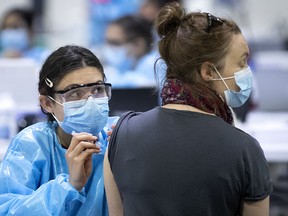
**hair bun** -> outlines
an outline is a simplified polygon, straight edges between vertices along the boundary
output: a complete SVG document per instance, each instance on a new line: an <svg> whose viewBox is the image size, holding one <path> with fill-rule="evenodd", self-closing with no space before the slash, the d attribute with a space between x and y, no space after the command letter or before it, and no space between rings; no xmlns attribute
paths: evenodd
<svg viewBox="0 0 288 216"><path fill-rule="evenodd" d="M159 36L161 37L165 37L168 34L176 30L180 26L182 21L186 14L185 10L182 7L179 3L173 2L175 3L168 4L163 7L159 12L157 18L155 22L155 27Z"/></svg>

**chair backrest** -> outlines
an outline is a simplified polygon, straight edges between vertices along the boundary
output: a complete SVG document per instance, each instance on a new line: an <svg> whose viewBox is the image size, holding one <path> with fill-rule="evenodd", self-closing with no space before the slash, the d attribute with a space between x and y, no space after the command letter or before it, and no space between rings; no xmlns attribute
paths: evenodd
<svg viewBox="0 0 288 216"><path fill-rule="evenodd" d="M159 97L157 93L155 93L155 89L152 87L144 87L142 88L118 88L112 89L112 97L109 103L110 111L110 116L117 115L119 115L118 116L127 111L133 110L134 111L142 111L140 112L146 111L155 107L159 105Z"/></svg>

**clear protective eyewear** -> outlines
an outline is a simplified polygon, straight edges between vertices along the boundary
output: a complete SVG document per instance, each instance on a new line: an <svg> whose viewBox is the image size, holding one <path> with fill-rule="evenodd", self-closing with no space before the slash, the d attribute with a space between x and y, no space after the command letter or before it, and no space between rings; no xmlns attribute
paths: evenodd
<svg viewBox="0 0 288 216"><path fill-rule="evenodd" d="M111 97L111 89L112 85L109 83L102 83L96 82L98 83L78 84L76 84L72 86L67 89L63 90L54 91L55 94L59 94L61 98L63 103L66 102L77 101L82 100L86 100L89 96L93 96L93 98L99 98L108 97L109 100Z"/></svg>

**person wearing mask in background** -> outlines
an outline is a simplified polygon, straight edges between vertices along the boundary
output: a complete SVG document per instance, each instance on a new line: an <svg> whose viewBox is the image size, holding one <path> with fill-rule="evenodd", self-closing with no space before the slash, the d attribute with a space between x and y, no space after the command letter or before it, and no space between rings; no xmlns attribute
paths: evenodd
<svg viewBox="0 0 288 216"><path fill-rule="evenodd" d="M89 11L90 29L91 33L90 34L89 43L92 50L98 50L100 46L104 43L105 37L105 30L111 21L112 21L126 15L136 14L139 9L139 6L142 0L89 0Z"/></svg>
<svg viewBox="0 0 288 216"><path fill-rule="evenodd" d="M158 33L160 37L159 50L161 57L167 65L166 80L161 94L162 100L162 105L146 112L129 112L122 115L113 131L110 141L109 148L104 159L104 179L109 211L110 215L164 215L223 216L238 215L269 216L269 196L272 191L272 187L268 164L260 145L254 138L237 128L233 124L233 117L230 107L241 106L249 97L252 87L252 74L248 64L249 49L246 41L236 23L229 19L219 18L205 12L192 12L188 13L178 4L169 4L161 9L155 24Z"/></svg>
<svg viewBox="0 0 288 216"><path fill-rule="evenodd" d="M114 87L129 87L150 86L154 86L156 85L153 72L155 60L157 59L158 55L157 51L153 47L153 38L150 24L146 20L139 16L133 15L127 15L113 21L107 27L105 35L105 44L102 50L101 59L105 68L108 80L112 83Z"/></svg>
<svg viewBox="0 0 288 216"><path fill-rule="evenodd" d="M37 123L22 130L12 141L0 166L0 215L27 215L31 216L46 215L107 215L107 205L104 191L103 172L103 159L107 144L106 124L108 120L109 109L108 102L111 96L111 84L105 82L106 78L100 61L91 51L83 47L68 45L55 50L47 59L40 70L38 87L39 93L39 100L42 111L47 115L49 121Z"/></svg>
<svg viewBox="0 0 288 216"><path fill-rule="evenodd" d="M37 62L41 64L48 55L49 51L40 45L36 44L36 35L33 26L33 11L28 9L17 8L13 8L6 12L3 17L1 22L0 31L0 57L5 58L29 58L33 59Z"/></svg>

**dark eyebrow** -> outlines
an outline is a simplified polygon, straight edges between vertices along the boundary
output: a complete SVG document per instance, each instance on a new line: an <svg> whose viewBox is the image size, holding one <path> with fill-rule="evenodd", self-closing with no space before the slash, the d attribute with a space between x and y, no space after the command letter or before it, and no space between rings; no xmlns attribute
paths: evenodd
<svg viewBox="0 0 288 216"><path fill-rule="evenodd" d="M124 42L126 41L122 42L124 41L119 41L108 39L106 39L106 43L107 43L114 46L120 46L126 43Z"/></svg>
<svg viewBox="0 0 288 216"><path fill-rule="evenodd" d="M55 90L55 92L63 92L68 91L72 89L74 89L78 87L80 87L87 84L96 84L94 83L99 84L103 84L104 82L103 80L99 80L93 83L89 83L83 84L84 83L78 84L74 83L70 84L63 89L61 90Z"/></svg>
<svg viewBox="0 0 288 216"><path fill-rule="evenodd" d="M82 86L84 84L91 84L89 83L80 83L82 84L78 83L73 83L71 84L70 84L63 89L64 90L70 89L73 88ZM105 83L101 80L99 80L93 83L99 83L97 84Z"/></svg>
<svg viewBox="0 0 288 216"><path fill-rule="evenodd" d="M70 84L64 88L63 91L73 88L74 88L82 85L80 84ZM61 91L62 91L62 90L61 89Z"/></svg>

